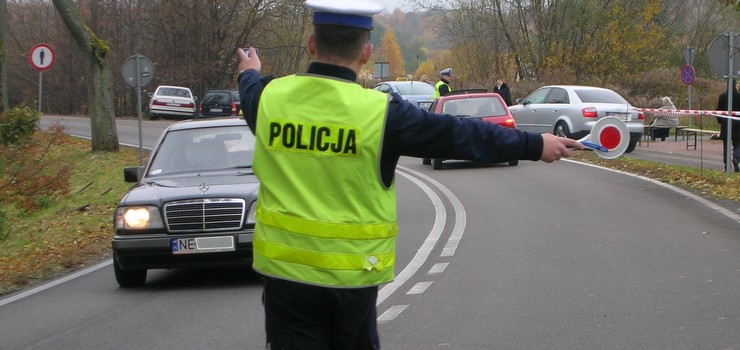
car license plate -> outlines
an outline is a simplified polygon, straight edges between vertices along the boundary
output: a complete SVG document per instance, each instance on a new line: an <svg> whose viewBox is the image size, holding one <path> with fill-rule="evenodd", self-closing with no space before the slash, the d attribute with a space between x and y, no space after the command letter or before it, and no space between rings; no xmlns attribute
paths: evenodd
<svg viewBox="0 0 740 350"><path fill-rule="evenodd" d="M170 241L173 254L183 254L208 253L230 251L234 251L235 249L233 236L221 236L217 237L184 238L174 238Z"/></svg>
<svg viewBox="0 0 740 350"><path fill-rule="evenodd" d="M431 106L431 102L419 102L419 108L427 110L425 109L427 109Z"/></svg>
<svg viewBox="0 0 740 350"><path fill-rule="evenodd" d="M179 107L182 105L178 103L167 103L167 106L175 107Z"/></svg>
<svg viewBox="0 0 740 350"><path fill-rule="evenodd" d="M219 112L217 113L223 112L223 109L221 108L210 108L210 112Z"/></svg>

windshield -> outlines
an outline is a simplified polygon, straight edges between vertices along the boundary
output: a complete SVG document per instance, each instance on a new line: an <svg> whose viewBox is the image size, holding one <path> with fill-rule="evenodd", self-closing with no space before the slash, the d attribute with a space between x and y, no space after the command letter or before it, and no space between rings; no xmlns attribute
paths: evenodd
<svg viewBox="0 0 740 350"><path fill-rule="evenodd" d="M230 126L171 131L166 134L151 163L148 176L156 176L185 171L194 172L235 168L251 168L254 150L254 137L247 126Z"/></svg>
<svg viewBox="0 0 740 350"><path fill-rule="evenodd" d="M165 88L160 88L157 90L156 95L161 96L171 96L180 97L191 98L191 95L189 91L185 89L179 88L175 88L167 87Z"/></svg>
<svg viewBox="0 0 740 350"><path fill-rule="evenodd" d="M203 99L202 103L206 104L210 103L223 104L230 104L231 102L230 94L227 92L213 92L206 94L206 95Z"/></svg>
<svg viewBox="0 0 740 350"><path fill-rule="evenodd" d="M507 116L507 111L499 99L494 97L487 97L483 98L472 98L449 100L445 101L442 107L443 109L443 113L457 115L465 115L473 117L480 117L503 116Z"/></svg>
<svg viewBox="0 0 740 350"><path fill-rule="evenodd" d="M616 92L609 90L580 90L574 90L583 103L605 103L624 104L628 104L628 102L618 94Z"/></svg>
<svg viewBox="0 0 740 350"><path fill-rule="evenodd" d="M434 95L434 91L435 91L433 86L426 83L420 82L418 83L404 84L400 84L396 85L397 90L400 95Z"/></svg>

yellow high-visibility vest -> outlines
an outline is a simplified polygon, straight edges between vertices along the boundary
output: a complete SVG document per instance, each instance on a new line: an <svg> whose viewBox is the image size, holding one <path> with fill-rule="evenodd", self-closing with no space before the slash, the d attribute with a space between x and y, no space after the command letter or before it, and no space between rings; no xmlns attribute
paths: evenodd
<svg viewBox="0 0 740 350"><path fill-rule="evenodd" d="M436 83L435 87L435 91L434 98L435 100L441 97L440 88L443 85L447 85L448 89L448 92L452 92L452 90L450 86L443 81L441 80L440 80Z"/></svg>
<svg viewBox="0 0 740 350"><path fill-rule="evenodd" d="M396 194L394 186L386 187L381 180L379 159L388 104L387 95L344 80L301 74L272 80L264 89L258 106L254 169L260 184L254 243L254 269L263 275L310 284L334 287L362 287L382 284L393 280L397 229Z"/></svg>

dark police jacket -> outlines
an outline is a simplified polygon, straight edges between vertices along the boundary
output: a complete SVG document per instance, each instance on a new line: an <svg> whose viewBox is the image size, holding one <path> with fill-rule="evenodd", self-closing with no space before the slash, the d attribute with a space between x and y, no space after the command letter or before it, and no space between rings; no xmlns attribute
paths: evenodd
<svg viewBox="0 0 740 350"><path fill-rule="evenodd" d="M543 148L543 140L541 135L502 127L477 119L435 114L420 109L403 100L400 95L390 94L389 103L381 154L381 172L384 184L390 187L398 160L402 156L467 160L483 163L495 163L513 160L540 160ZM264 76L254 70L247 70L238 75L240 97L245 119L254 133L257 121L257 108L261 94L264 88L274 77ZM353 70L340 66L315 62L310 64L307 73L355 82L357 77ZM290 96L285 96L286 103L290 103ZM323 92L316 90L316 95Z"/></svg>
<svg viewBox="0 0 740 350"><path fill-rule="evenodd" d="M717 106L716 110L721 111L728 111L728 96L727 92L723 92L719 97ZM732 107L733 111L740 111L740 92L737 91L733 84ZM732 131L731 140L740 140L740 120L732 120ZM716 118L721 127L720 138L725 139L726 138L727 124L728 119L724 117L717 116Z"/></svg>

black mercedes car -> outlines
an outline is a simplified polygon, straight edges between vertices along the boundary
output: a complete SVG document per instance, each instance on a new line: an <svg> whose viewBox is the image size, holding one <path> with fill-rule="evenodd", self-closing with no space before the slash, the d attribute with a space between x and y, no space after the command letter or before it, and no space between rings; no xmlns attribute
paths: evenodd
<svg viewBox="0 0 740 350"><path fill-rule="evenodd" d="M252 243L258 186L258 181L252 170L254 136L243 119L229 118L178 122L172 125L163 132L151 154L147 165L143 167L125 167L124 172L125 181L136 183L122 198L114 214L114 235L112 240L113 262L116 280L121 287L141 286L146 282L147 269L162 269L213 266L242 265L248 266L252 259Z"/></svg>

